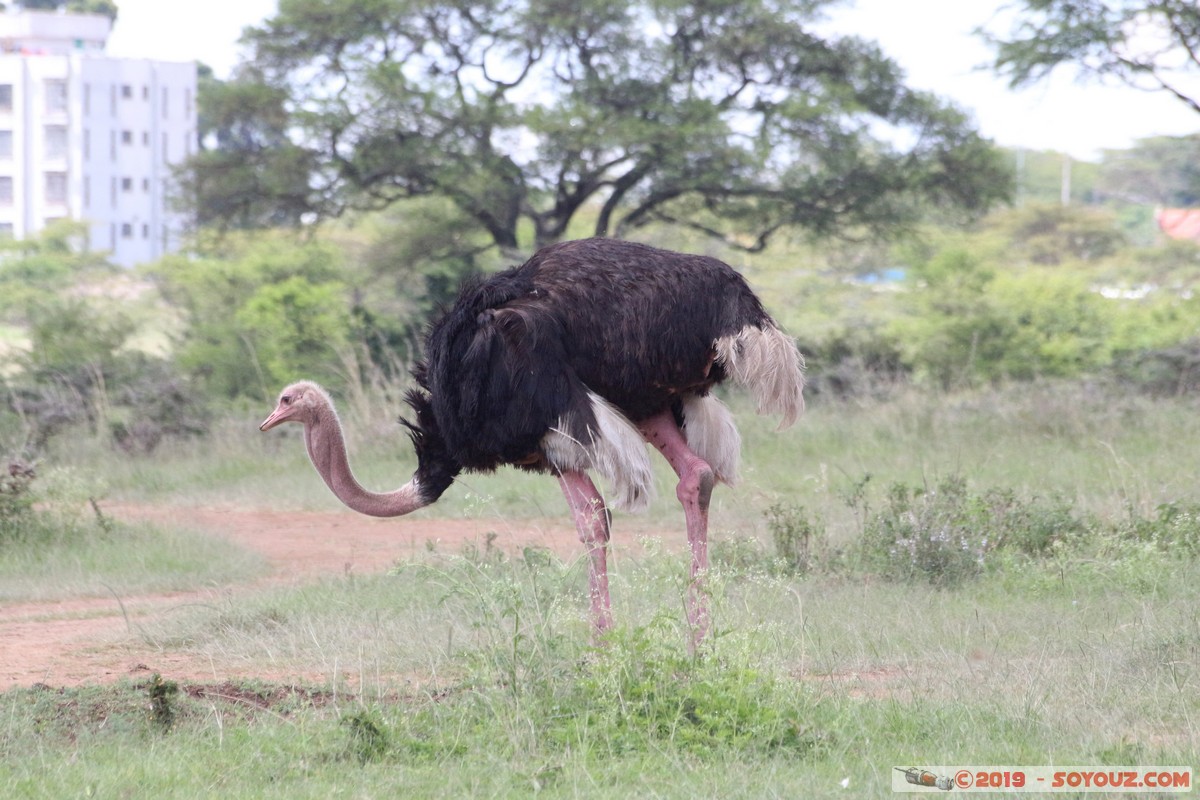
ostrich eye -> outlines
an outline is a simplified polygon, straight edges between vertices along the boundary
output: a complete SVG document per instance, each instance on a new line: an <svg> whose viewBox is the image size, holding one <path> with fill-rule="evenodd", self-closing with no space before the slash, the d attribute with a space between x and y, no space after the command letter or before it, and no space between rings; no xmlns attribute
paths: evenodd
<svg viewBox="0 0 1200 800"><path fill-rule="evenodd" d="M284 405L290 405L292 401L292 397L289 395L285 395L280 398L280 403Z"/></svg>

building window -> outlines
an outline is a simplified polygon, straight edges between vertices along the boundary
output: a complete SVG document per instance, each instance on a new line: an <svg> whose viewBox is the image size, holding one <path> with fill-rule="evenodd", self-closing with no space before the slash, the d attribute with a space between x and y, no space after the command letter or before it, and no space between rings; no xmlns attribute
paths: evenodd
<svg viewBox="0 0 1200 800"><path fill-rule="evenodd" d="M132 238L133 234L133 226L128 223L122 223L121 228L121 238Z"/></svg>
<svg viewBox="0 0 1200 800"><path fill-rule="evenodd" d="M11 206L13 203L14 188L13 177L9 176L0 176L0 206Z"/></svg>
<svg viewBox="0 0 1200 800"><path fill-rule="evenodd" d="M150 90L147 85L143 85L142 90L142 99L145 101L149 101L150 95Z"/></svg>
<svg viewBox="0 0 1200 800"><path fill-rule="evenodd" d="M0 160L11 160L13 156L13 131L9 130L0 130Z"/></svg>
<svg viewBox="0 0 1200 800"><path fill-rule="evenodd" d="M142 229L142 238L148 240L150 237L150 224L143 224Z"/></svg>
<svg viewBox="0 0 1200 800"><path fill-rule="evenodd" d="M12 84L0 84L0 111L7 112L11 112L13 107L13 88Z"/></svg>
<svg viewBox="0 0 1200 800"><path fill-rule="evenodd" d="M121 179L121 188L123 192L128 192L132 191L133 182L132 178L126 177Z"/></svg>
<svg viewBox="0 0 1200 800"><path fill-rule="evenodd" d="M90 129L84 129L82 140L83 158L85 161L90 160Z"/></svg>
<svg viewBox="0 0 1200 800"><path fill-rule="evenodd" d="M115 162L117 159L117 134L115 130L110 131L110 159Z"/></svg>
<svg viewBox="0 0 1200 800"><path fill-rule="evenodd" d="M45 175L45 202L59 204L67 202L67 174L63 172L47 172Z"/></svg>
<svg viewBox="0 0 1200 800"><path fill-rule="evenodd" d="M132 131L128 130L122 130L121 133L121 143L125 145L130 145L133 141L133 136Z"/></svg>
<svg viewBox="0 0 1200 800"><path fill-rule="evenodd" d="M118 115L117 98L117 88L115 84L110 86L110 116L115 117Z"/></svg>
<svg viewBox="0 0 1200 800"><path fill-rule="evenodd" d="M163 87L161 93L161 111L163 120L169 118L168 108L169 106L168 99L169 101L169 92L167 87Z"/></svg>
<svg viewBox="0 0 1200 800"><path fill-rule="evenodd" d="M86 115L90 115L90 106L91 86L88 82L83 85L83 113Z"/></svg>
<svg viewBox="0 0 1200 800"><path fill-rule="evenodd" d="M50 113L66 111L67 107L67 85L66 81L59 79L48 79L44 82L45 100L45 110Z"/></svg>
<svg viewBox="0 0 1200 800"><path fill-rule="evenodd" d="M67 157L68 131L65 125L47 125L44 129L44 156L48 159L61 159Z"/></svg>
<svg viewBox="0 0 1200 800"><path fill-rule="evenodd" d="M150 191L150 182L149 178L144 178L142 182L142 188L144 192L149 193Z"/></svg>
<svg viewBox="0 0 1200 800"><path fill-rule="evenodd" d="M83 179L83 204L85 208L90 208L91 204L90 191L90 176L85 175Z"/></svg>
<svg viewBox="0 0 1200 800"><path fill-rule="evenodd" d="M123 84L121 87L121 95L122 99L131 99L133 96L133 90L131 85L127 84Z"/></svg>
<svg viewBox="0 0 1200 800"><path fill-rule="evenodd" d="M151 139L149 131L144 131L143 134L142 141L143 145L149 147Z"/></svg>

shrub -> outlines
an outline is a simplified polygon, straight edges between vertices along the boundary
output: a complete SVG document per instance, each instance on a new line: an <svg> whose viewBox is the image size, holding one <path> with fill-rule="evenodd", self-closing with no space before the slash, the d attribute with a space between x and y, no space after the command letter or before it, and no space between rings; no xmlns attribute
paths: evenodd
<svg viewBox="0 0 1200 800"><path fill-rule="evenodd" d="M1030 268L1017 272L1000 272L969 251L950 248L912 269L915 290L904 297L910 314L892 324L892 335L905 347L905 359L916 375L942 388L1053 376L1073 377L1106 364L1111 357L1117 326L1114 307L1093 291L1082 276L1044 268Z"/></svg>
<svg viewBox="0 0 1200 800"><path fill-rule="evenodd" d="M955 585L981 572L988 542L978 525L981 510L967 493L964 480L952 477L930 491L897 483L889 490L884 510L868 519L863 541L867 564L885 577L898 580L926 580L936 585Z"/></svg>
<svg viewBox="0 0 1200 800"><path fill-rule="evenodd" d="M351 291L341 277L340 257L331 246L312 242L295 242L269 236L227 244L228 252L205 258L168 257L156 265L154 274L167 300L181 311L185 325L177 356L181 368L217 396L273 396L282 384L302 373L320 381L335 377L339 350L347 342L351 325Z"/></svg>
<svg viewBox="0 0 1200 800"><path fill-rule="evenodd" d="M108 432L116 446L129 454L148 454L154 451L163 440L169 438L179 439L202 435L209 430L210 414L205 398L186 377L179 373L172 363L140 354L131 354L119 361L109 388L108 407Z"/></svg>
<svg viewBox="0 0 1200 800"><path fill-rule="evenodd" d="M1171 502L1158 506L1153 517L1148 518L1131 516L1130 520L1118 526L1116 532L1119 537L1153 545L1157 548L1191 556L1200 555L1200 503Z"/></svg>
<svg viewBox="0 0 1200 800"><path fill-rule="evenodd" d="M1194 395L1200 392L1200 339L1194 338L1175 345L1123 355L1114 360L1111 370L1114 379L1122 385L1132 387L1138 391L1156 397L1183 396Z"/></svg>
<svg viewBox="0 0 1200 800"><path fill-rule="evenodd" d="M717 658L695 658L679 651L676 631L659 627L614 630L586 672L565 686L567 690L552 700L556 714L548 715L545 737L567 747L587 740L599 742L612 753L640 752L652 748L671 748L697 756L715 753L771 754L782 753L791 758L810 756L830 744L829 734L809 725L813 715L812 700L776 675L748 664L749 653L720 648Z"/></svg>
<svg viewBox="0 0 1200 800"><path fill-rule="evenodd" d="M8 463L4 473L0 473L0 542L16 534L34 512L33 505L33 496L30 489L37 474L33 467L14 460L5 459Z"/></svg>
<svg viewBox="0 0 1200 800"><path fill-rule="evenodd" d="M823 530L809 518L804 507L777 503L769 507L766 512L767 522L777 556L787 572L795 574L805 574L813 568L816 558L814 550L823 536Z"/></svg>
<svg viewBox="0 0 1200 800"><path fill-rule="evenodd" d="M111 437L112 443L127 453L149 454L167 437L183 437L203 434L208 430L209 414L206 398L168 361L138 352L113 353L102 362L63 363L62 368L29 370L13 378L7 393L8 408L22 423L26 447L35 453L43 450L52 438L75 426L88 426L101 437Z"/></svg>
<svg viewBox="0 0 1200 800"><path fill-rule="evenodd" d="M857 322L835 332L823 341L806 348L806 358L809 367L806 382L805 392L810 395L829 394L839 398L886 397L894 388L907 382L910 376L910 369L904 362L899 339L889 335L879 326Z"/></svg>
<svg viewBox="0 0 1200 800"><path fill-rule="evenodd" d="M990 553L1004 551L1034 557L1049 554L1056 543L1083 532L1087 527L1073 515L1070 504L1058 498L1020 498L1011 490L991 490L981 493L972 492L962 477L949 477L932 489L895 484L891 487L883 509L867 517L861 544L865 565L887 579L906 581L923 581L939 586L954 586L983 573Z"/></svg>

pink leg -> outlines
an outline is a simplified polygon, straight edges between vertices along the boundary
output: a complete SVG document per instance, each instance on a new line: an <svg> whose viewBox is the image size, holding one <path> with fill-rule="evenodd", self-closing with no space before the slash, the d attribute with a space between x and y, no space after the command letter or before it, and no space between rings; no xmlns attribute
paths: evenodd
<svg viewBox="0 0 1200 800"><path fill-rule="evenodd" d="M707 543L708 510L715 478L711 467L689 448L672 414L668 412L648 419L638 425L643 437L664 455L680 479L677 488L677 496L684 509L688 539L691 551L691 581L688 600L688 620L692 630L693 645L699 643L708 632L709 620L707 603L703 596L703 580L708 568Z"/></svg>
<svg viewBox="0 0 1200 800"><path fill-rule="evenodd" d="M601 496L586 473L573 471L559 473L560 485L570 506L579 535L589 557L589 593L593 623L598 635L612 627L611 609L606 561L609 532L608 512Z"/></svg>

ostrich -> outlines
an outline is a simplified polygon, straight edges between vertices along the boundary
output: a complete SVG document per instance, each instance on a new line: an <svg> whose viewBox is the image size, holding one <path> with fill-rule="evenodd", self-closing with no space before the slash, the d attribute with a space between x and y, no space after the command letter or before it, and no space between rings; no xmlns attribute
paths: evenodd
<svg viewBox="0 0 1200 800"><path fill-rule="evenodd" d="M735 482L741 442L730 411L709 390L726 378L751 390L759 412L782 415L781 428L791 425L803 408L803 360L793 340L781 331L736 270L714 258L682 254L615 239L595 238L546 246L522 265L466 286L450 309L428 330L423 361L412 370L417 386L406 395L415 420L405 421L419 461L412 479L396 491L376 494L362 487L349 469L341 426L328 394L313 382L301 381L285 388L261 431L289 421L302 423L309 458L332 492L352 510L384 518L406 514L435 502L461 471L490 471L503 464L557 476L588 557L591 617L597 636L612 625L607 572L610 514L588 473L598 473L611 485L614 505L632 511L643 510L652 498L653 482L646 441L661 452L679 478L676 493L684 511L692 564L686 611L694 645L709 628L701 583L707 568L707 518L713 484Z"/></svg>

